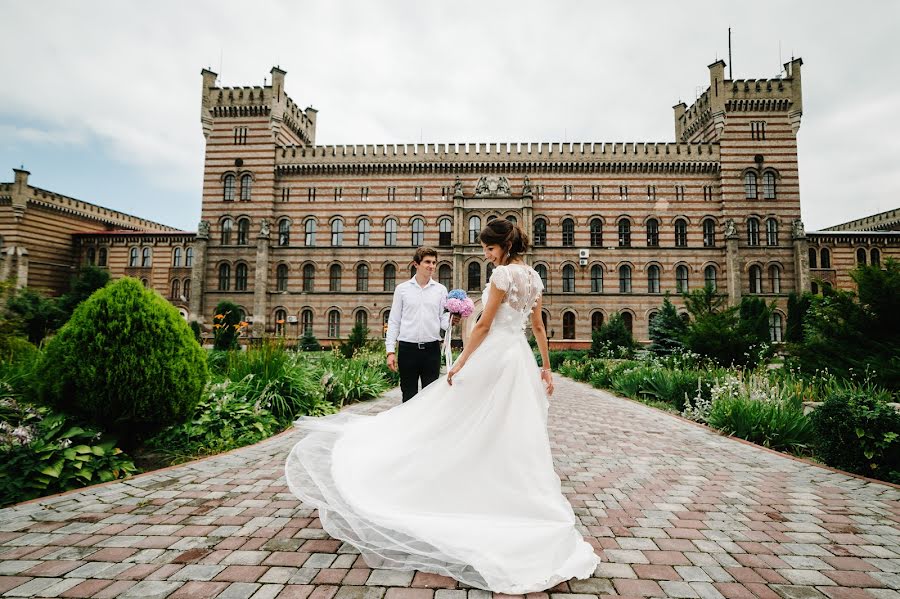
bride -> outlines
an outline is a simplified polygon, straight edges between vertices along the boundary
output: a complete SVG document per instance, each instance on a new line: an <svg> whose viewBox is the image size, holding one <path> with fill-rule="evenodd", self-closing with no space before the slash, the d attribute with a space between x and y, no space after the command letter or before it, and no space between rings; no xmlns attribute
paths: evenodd
<svg viewBox="0 0 900 599"><path fill-rule="evenodd" d="M542 591L568 579L591 577L600 559L576 529L577 519L561 491L560 480L554 471L547 430L548 397L553 390L546 335L541 316L542 283L539 275L522 261L528 239L518 226L498 217L479 233L486 258L496 266L483 297L484 310L474 328L469 342L445 378L436 380L408 402L371 417L345 413L319 418L301 418L296 425L307 432L287 457L286 476L290 489L302 501L318 509L322 526L331 536L357 547L369 567L424 571L450 576L471 587L511 594ZM545 367L540 372L523 332L529 316Z"/></svg>

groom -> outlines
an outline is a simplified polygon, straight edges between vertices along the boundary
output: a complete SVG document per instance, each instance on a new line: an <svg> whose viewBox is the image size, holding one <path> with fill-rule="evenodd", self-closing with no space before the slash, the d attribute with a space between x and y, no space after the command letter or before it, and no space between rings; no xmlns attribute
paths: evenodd
<svg viewBox="0 0 900 599"><path fill-rule="evenodd" d="M444 311L443 305L448 293L445 286L433 280L432 276L437 265L437 252L429 247L421 247L416 250L413 260L416 266L415 276L397 286L394 292L386 337L387 365L393 371L398 371L398 362L403 403L407 401L418 392L420 378L422 389L438 378L441 365L440 343L441 329L445 329L458 321L458 316L454 315L452 321L449 313Z"/></svg>

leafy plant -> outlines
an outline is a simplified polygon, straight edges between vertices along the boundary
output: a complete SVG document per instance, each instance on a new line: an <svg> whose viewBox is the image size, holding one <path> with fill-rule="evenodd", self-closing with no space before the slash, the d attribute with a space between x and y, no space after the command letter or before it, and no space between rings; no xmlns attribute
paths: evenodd
<svg viewBox="0 0 900 599"><path fill-rule="evenodd" d="M212 325L214 340L214 349L221 350L230 350L238 348L238 340L241 332L249 325L242 320L241 311L237 305L229 301L221 301L216 307Z"/></svg>
<svg viewBox="0 0 900 599"><path fill-rule="evenodd" d="M616 350L623 351L628 358L635 349L636 345L631 332L627 327L621 314L615 314L599 328L592 333L592 341L590 353L591 357L599 357L606 354L610 350L614 351Z"/></svg>
<svg viewBox="0 0 900 599"><path fill-rule="evenodd" d="M348 338L345 342L341 343L339 347L342 355L346 358L351 358L355 352L365 347L368 340L368 328L360 322L356 322L352 328Z"/></svg>
<svg viewBox="0 0 900 599"><path fill-rule="evenodd" d="M671 302L667 294L664 300L663 305L659 312L655 314L649 325L649 337L652 343L648 350L659 355L666 355L681 351L684 347L683 339L687 328L686 321L678 313L675 307Z"/></svg>

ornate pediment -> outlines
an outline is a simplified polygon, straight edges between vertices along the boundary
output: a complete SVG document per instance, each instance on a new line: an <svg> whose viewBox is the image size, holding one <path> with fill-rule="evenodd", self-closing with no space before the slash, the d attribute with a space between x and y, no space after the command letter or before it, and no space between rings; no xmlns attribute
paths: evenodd
<svg viewBox="0 0 900 599"><path fill-rule="evenodd" d="M476 186L474 197L509 197L512 195L509 183L505 176L482 176L479 180Z"/></svg>

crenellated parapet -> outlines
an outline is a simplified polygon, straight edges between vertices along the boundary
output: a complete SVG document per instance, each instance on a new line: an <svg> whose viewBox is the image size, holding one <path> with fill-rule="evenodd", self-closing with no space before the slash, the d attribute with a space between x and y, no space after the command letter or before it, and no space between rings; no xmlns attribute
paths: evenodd
<svg viewBox="0 0 900 599"><path fill-rule="evenodd" d="M715 173L719 168L719 145L714 143L493 143L405 144L301 146L280 147L276 153L276 167L278 175L327 173L452 172L482 171L489 172L668 172Z"/></svg>

